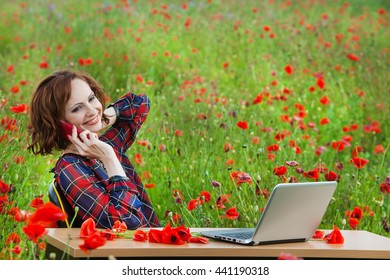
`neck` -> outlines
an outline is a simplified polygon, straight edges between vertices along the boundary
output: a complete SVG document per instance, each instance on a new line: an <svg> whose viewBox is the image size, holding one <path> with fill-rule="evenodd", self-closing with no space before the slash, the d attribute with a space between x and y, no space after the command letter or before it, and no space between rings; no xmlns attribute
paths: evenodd
<svg viewBox="0 0 390 280"><path fill-rule="evenodd" d="M78 154L80 153L78 151L74 144L70 144L63 152L63 154L69 153Z"/></svg>

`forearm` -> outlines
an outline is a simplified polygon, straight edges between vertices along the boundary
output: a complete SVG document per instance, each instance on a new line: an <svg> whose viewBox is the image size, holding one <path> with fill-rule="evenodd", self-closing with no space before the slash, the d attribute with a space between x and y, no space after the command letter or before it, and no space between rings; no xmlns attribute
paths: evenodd
<svg viewBox="0 0 390 280"><path fill-rule="evenodd" d="M108 124L107 122L106 126L110 126L114 124L116 122L117 118L117 113L113 106L108 107L104 112L104 114L108 119Z"/></svg>
<svg viewBox="0 0 390 280"><path fill-rule="evenodd" d="M117 175L121 176L126 177L126 174L120 162L114 152L113 153L101 159L107 172L108 177L116 176Z"/></svg>

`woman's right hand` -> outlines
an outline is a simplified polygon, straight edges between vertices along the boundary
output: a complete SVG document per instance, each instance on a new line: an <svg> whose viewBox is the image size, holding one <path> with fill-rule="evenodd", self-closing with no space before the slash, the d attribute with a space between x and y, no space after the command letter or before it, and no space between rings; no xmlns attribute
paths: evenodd
<svg viewBox="0 0 390 280"><path fill-rule="evenodd" d="M73 126L72 135L68 137L78 151L80 155L93 159L96 159L102 161L107 171L108 176L110 177L115 175L126 176L122 166L119 161L112 146L100 140L97 134L92 132L88 130L85 130L78 135L77 130L75 126Z"/></svg>
<svg viewBox="0 0 390 280"><path fill-rule="evenodd" d="M109 157L115 154L112 147L108 144L100 140L97 134L92 132L88 130L85 130L80 133L78 138L76 127L73 125L72 134L69 139L74 145L78 151L80 155L85 156L89 158L95 159L104 160L104 158Z"/></svg>

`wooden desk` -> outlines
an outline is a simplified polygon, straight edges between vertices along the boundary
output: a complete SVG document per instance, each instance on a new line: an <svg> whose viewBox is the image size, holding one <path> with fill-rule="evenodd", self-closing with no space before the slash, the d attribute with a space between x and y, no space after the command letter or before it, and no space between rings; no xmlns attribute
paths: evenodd
<svg viewBox="0 0 390 280"><path fill-rule="evenodd" d="M130 239L118 238L108 242L103 246L91 251L89 256L79 249L79 245L83 243L83 240L79 238L80 229L76 228L71 229L63 228L49 229L47 240L48 245L46 251L47 259L51 252L57 252L56 257L61 259L63 251L67 253L69 258L107 258L111 256L118 258L207 258L267 258L274 259L279 256L281 252L289 253L302 258L327 259L390 259L390 238L388 238L365 231L341 230L345 240L344 244L329 244L322 240L311 240L307 242L291 243L254 246L239 245L210 239L208 244L187 243L183 245L169 245L134 241ZM191 233L198 232L202 230L198 228L191 228ZM326 235L331 230L326 230Z"/></svg>

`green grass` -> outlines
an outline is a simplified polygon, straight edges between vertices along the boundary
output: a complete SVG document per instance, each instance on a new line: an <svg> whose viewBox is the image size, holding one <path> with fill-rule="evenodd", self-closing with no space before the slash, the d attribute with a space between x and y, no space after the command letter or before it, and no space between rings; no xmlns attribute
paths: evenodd
<svg viewBox="0 0 390 280"><path fill-rule="evenodd" d="M256 192L256 188L270 191L281 179L273 174L273 168L295 159L306 172L322 164L340 175L339 186L320 226L329 229L334 225L350 230L345 212L356 207L368 207L374 216L365 213L357 228L389 237L383 222L389 219L389 194L380 191L380 186L390 174L388 153L389 141L388 102L389 88L389 48L388 44L389 4L385 1L350 1L348 8L345 1L293 1L289 6L287 1L123 1L96 3L92 1L50 1L2 2L0 44L0 105L0 119L11 118L16 119L15 130L11 131L0 125L0 137L6 137L0 144L1 181L14 186L8 198L0 215L0 242L2 258L43 258L43 252L34 253L22 230L24 223L16 222L6 213L14 206L31 213L30 200L41 195L47 201L47 189L52 176L50 172L59 154L37 158L27 151L29 114L15 114L8 107L28 102L37 82L53 71L64 68L73 68L89 72L103 85L112 101L128 91L148 94L152 103L151 112L137 139L149 141L150 147L144 147L135 143L128 153L130 159L137 153L142 154L145 164L135 168L141 176L148 171L157 187L147 190L163 226L170 221L170 216L164 217L167 211L181 215L180 222L189 227L246 227L256 225L259 211L267 200ZM227 207L236 207L241 216L236 221L222 218L225 210L216 208L216 199L223 194L231 194ZM211 200L192 211L187 210L187 203L198 196L203 189L211 193ZM358 146L364 147L359 156L370 161L363 169L356 169L350 162L352 150ZM294 104L302 104L307 114L302 120L303 130L297 122L281 122L280 115L288 115L291 119L298 112ZM238 187L230 179L231 172L239 170L248 173L253 182ZM10 232L17 232L22 238L20 255L9 254L15 244L4 244ZM340 152L333 150L330 144L348 135L352 137L351 146ZM363 128L375 121L380 124L381 133L368 133ZM287 180L293 176L300 182L309 180L288 166ZM267 147L277 143L280 147L273 160L268 159ZM173 192L178 189L183 195L182 204L175 203ZM316 84L316 76L323 76L326 88L320 89ZM293 139L303 152L297 155L289 145ZM92 58L92 65L80 66L79 58ZM237 127L237 121L246 121L249 127L246 131ZM276 141L275 135L281 132L288 132L284 140ZM327 95L331 104L324 106L318 101ZM384 146L385 153L373 153L376 145ZM261 92L264 100L258 104L251 104ZM349 53L357 54L359 62L346 58ZM294 68L290 76L283 70L287 64ZM15 155L24 157L24 164L14 162ZM314 153L321 146L327 148L319 157ZM211 180L221 182L221 188L211 187ZM318 123L326 116L331 122L323 126ZM38 66L44 60L50 66L45 70ZM342 131L353 124L358 126L357 130ZM224 152L226 142L233 146L233 150ZM13 94L11 88L17 84L21 90ZM252 144L253 137L260 137L260 143ZM160 144L166 145L166 152L159 151ZM343 163L343 170L335 170L338 163ZM175 130L183 131L183 136L175 136ZM184 26L188 17L192 20L189 27ZM336 38L336 34L344 36L340 43ZM229 159L235 160L233 165L225 165ZM284 88L291 90L289 94L283 93ZM136 81L140 75L144 82ZM326 180L321 173L320 181ZM7 71L11 65L14 71ZM314 85L315 91L308 90Z"/></svg>

